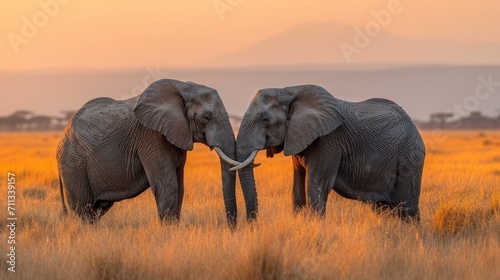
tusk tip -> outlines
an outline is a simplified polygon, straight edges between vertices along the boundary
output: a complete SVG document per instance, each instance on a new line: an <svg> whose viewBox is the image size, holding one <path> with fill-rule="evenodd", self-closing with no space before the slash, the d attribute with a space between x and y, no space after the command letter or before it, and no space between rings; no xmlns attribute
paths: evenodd
<svg viewBox="0 0 500 280"><path fill-rule="evenodd" d="M238 165L231 168L229 169L232 171L241 169L247 166L251 163L253 163L253 161L255 158L258 152L258 150L254 150L248 157L244 162L238 164ZM256 166L252 164L252 168Z"/></svg>
<svg viewBox="0 0 500 280"><path fill-rule="evenodd" d="M235 166L229 169L231 171L241 170L240 169L245 168L243 167ZM256 164L255 164L251 167L254 168L258 167L262 164L260 163L258 163Z"/></svg>

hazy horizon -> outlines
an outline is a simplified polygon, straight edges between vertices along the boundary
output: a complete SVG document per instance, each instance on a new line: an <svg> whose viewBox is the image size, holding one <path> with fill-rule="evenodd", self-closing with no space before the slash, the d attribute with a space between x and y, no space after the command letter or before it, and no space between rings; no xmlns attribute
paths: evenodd
<svg viewBox="0 0 500 280"><path fill-rule="evenodd" d="M316 84L324 87L337 98L355 102L377 97L392 99L404 108L412 118L426 121L431 113L454 111L463 115L478 110L490 116L498 115L500 107L500 89L495 86L487 99L476 99L475 94L476 87L481 86L481 81L490 77L495 84L500 78L500 65L461 65L379 66L371 65L346 68L332 65L315 68L311 66L290 68L286 67L199 69L166 69L155 67L113 70L51 70L0 72L0 92L16 92L12 95L5 95L0 107L3 116L20 109L26 109L38 114L57 115L60 110L75 110L91 99L102 96L123 99L140 94L145 87L155 80L162 78L176 79L204 84L218 90L229 114L242 116L253 96L260 88L277 87L302 84ZM457 111L456 105L463 107L462 111Z"/></svg>

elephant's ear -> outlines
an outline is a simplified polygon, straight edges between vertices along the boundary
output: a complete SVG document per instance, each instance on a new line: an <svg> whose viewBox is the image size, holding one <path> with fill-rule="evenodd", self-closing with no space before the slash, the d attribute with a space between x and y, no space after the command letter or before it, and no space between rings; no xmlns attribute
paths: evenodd
<svg viewBox="0 0 500 280"><path fill-rule="evenodd" d="M339 110L338 101L331 94L321 87L312 85L298 86L285 88L285 91L289 92L293 98L289 106L289 117L284 147L284 154L287 156L300 153L319 137L329 134L339 127L344 122L344 118Z"/></svg>
<svg viewBox="0 0 500 280"><path fill-rule="evenodd" d="M191 86L183 82L167 79L163 79L155 82L148 86L138 99L134 109L135 114L141 124L148 128L162 133L170 143L184 150L193 150L193 142L192 135L189 128L189 122L186 116L185 109L185 100L184 95Z"/></svg>

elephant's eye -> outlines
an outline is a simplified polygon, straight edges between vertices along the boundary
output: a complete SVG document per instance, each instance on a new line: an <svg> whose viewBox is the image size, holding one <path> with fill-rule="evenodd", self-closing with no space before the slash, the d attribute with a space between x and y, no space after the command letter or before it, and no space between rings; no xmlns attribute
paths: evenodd
<svg viewBox="0 0 500 280"><path fill-rule="evenodd" d="M205 123L207 123L211 121L211 116L207 114L205 116L204 114L202 118Z"/></svg>
<svg viewBox="0 0 500 280"><path fill-rule="evenodd" d="M269 118L265 117L262 119L263 126L264 124L265 126L269 125L270 122Z"/></svg>

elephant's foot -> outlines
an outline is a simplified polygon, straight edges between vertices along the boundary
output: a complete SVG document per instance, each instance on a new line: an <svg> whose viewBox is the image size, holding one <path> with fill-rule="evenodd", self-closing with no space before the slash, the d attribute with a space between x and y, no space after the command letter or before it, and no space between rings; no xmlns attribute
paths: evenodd
<svg viewBox="0 0 500 280"><path fill-rule="evenodd" d="M376 201L378 202L371 203L372 209L373 211L379 215L383 215L387 213L395 214L396 213L392 213L394 209L393 208L388 202L384 201Z"/></svg>
<svg viewBox="0 0 500 280"><path fill-rule="evenodd" d="M77 215L80 217L82 223L88 225L93 225L97 223L100 219L103 216L92 213L82 215L80 214Z"/></svg>
<svg viewBox="0 0 500 280"><path fill-rule="evenodd" d="M377 214L382 215L388 214L392 216L400 218L403 221L409 223L414 223L419 224L420 220L420 215L418 207L407 207L404 202L396 206L391 206L388 202L382 201L378 201L372 204L372 208Z"/></svg>
<svg viewBox="0 0 500 280"><path fill-rule="evenodd" d="M305 212L307 209L305 204L294 204L293 206L293 210L294 214L299 214Z"/></svg>
<svg viewBox="0 0 500 280"><path fill-rule="evenodd" d="M180 212L178 211L174 211L168 210L163 213L159 214L159 218L162 225L169 225L178 224L180 220Z"/></svg>
<svg viewBox="0 0 500 280"><path fill-rule="evenodd" d="M409 207L405 207L400 211L398 211L398 215L401 219L403 221L407 223L420 225L420 213L418 207L417 209L407 208Z"/></svg>

